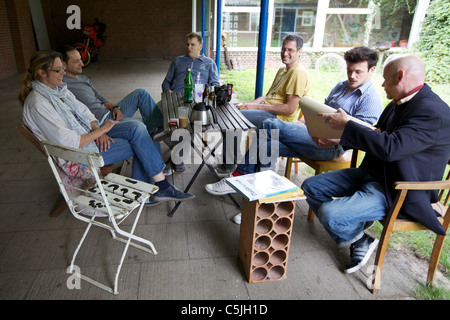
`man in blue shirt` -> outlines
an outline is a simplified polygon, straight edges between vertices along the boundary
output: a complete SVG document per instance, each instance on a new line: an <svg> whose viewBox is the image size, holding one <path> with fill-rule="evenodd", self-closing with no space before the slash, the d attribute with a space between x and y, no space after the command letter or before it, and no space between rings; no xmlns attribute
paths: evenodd
<svg viewBox="0 0 450 320"><path fill-rule="evenodd" d="M375 69L378 59L378 55L377 51L366 47L357 47L347 51L344 55L347 65L347 80L339 82L331 91L329 95L325 100L325 104L336 109L341 108L348 114L370 124L374 124L378 119L382 111L382 105L381 100L371 80L371 76ZM269 138L271 130L279 128L280 156L289 157L297 157L304 156L317 161L326 161L334 159L341 156L345 151L339 143L339 140L325 139L321 139L310 136L303 119L293 123L278 121L278 119L269 119L263 122L263 128L268 130ZM242 173L250 173L256 171L254 167L242 167L238 170Z"/></svg>
<svg viewBox="0 0 450 320"><path fill-rule="evenodd" d="M205 85L206 84L215 86L220 84L217 66L213 60L201 53L203 40L199 34L192 32L186 36L186 45L187 53L174 59L170 66L166 76L162 84L162 88L163 92L184 92L184 83L186 75L186 69L190 67L193 80L197 80L197 75L200 74L200 83ZM171 161L171 165L176 172L182 172L186 169L184 163L175 164ZM165 140L172 148L174 146Z"/></svg>
<svg viewBox="0 0 450 320"><path fill-rule="evenodd" d="M186 69L191 68L192 77L195 81L200 72L200 83L214 86L219 85L219 79L218 70L215 61L201 53L203 40L199 34L192 32L187 35L186 43L187 53L174 59L170 66L166 76L162 84L162 88L163 92L169 91L178 92L184 92L184 82L186 75Z"/></svg>
<svg viewBox="0 0 450 320"><path fill-rule="evenodd" d="M375 69L378 59L377 51L364 47L356 47L343 54L347 64L347 80L338 83L332 90L325 100L326 104L336 109L340 108L352 116L366 122L373 124L377 121L382 111L382 105L381 100L371 81L371 76ZM266 119L263 123L263 129L267 129L267 139L259 144L259 148L266 148L271 151L272 132L279 132L279 156L288 157L297 157L304 156L316 161L325 161L340 157L345 151L340 144L338 139L321 139L310 136L303 119L295 122L287 122L276 119ZM262 165L259 160L253 158L247 152L244 162L239 165L233 175L247 174L270 168L274 169L275 165L274 161ZM206 185L205 190L212 194L221 195L235 192L223 179L216 183ZM238 215L234 222L240 222L240 216Z"/></svg>

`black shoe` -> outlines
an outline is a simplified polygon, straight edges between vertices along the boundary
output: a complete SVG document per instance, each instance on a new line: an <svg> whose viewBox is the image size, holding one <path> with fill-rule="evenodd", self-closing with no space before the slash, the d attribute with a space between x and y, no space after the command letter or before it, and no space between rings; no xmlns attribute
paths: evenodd
<svg viewBox="0 0 450 320"><path fill-rule="evenodd" d="M180 173L185 171L186 169L185 164L183 162L179 164L175 164L172 162L171 161L172 168L173 168L175 172Z"/></svg>
<svg viewBox="0 0 450 320"><path fill-rule="evenodd" d="M348 274L355 272L362 268L366 264L370 257L373 252L377 246L379 240L373 238L366 234L364 234L362 238L356 241L350 245L350 253L351 263L345 267L345 272Z"/></svg>
<svg viewBox="0 0 450 320"><path fill-rule="evenodd" d="M153 194L152 193L145 203L144 206L153 206L157 205L161 203L160 201L156 201Z"/></svg>
<svg viewBox="0 0 450 320"><path fill-rule="evenodd" d="M164 128L162 127L157 127L150 135L151 137L154 142L158 142L164 140L165 138L170 137L172 132L170 131L164 131Z"/></svg>
<svg viewBox="0 0 450 320"><path fill-rule="evenodd" d="M184 163L183 162L179 164L174 164L171 160L169 165L168 163L163 171L163 172L165 176L169 176L173 174L173 172L175 172L180 173L185 171L186 169L186 167Z"/></svg>
<svg viewBox="0 0 450 320"><path fill-rule="evenodd" d="M195 196L195 195L188 193L184 193L172 185L170 187L164 190L160 190L154 194L154 200L159 201L181 201L190 200L196 197Z"/></svg>

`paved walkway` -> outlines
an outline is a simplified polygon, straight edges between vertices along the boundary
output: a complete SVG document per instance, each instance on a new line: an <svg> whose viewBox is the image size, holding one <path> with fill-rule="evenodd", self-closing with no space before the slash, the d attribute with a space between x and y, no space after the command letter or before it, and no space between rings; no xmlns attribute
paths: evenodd
<svg viewBox="0 0 450 320"><path fill-rule="evenodd" d="M47 217L57 198L58 190L44 157L16 131L15 126L21 123L21 108L17 100L21 79L19 75L0 82L1 133L0 138L1 157L0 190L0 299L140 299L161 300L186 299L249 300L334 299L355 300L388 299L414 299L416 285L425 283L427 264L411 255L391 249L387 255L383 274L381 294L373 296L366 286L369 275L367 268L350 275L343 274L342 269L348 262L348 249L338 249L317 221L306 221L307 208L305 200L297 202L287 269L286 280L252 284L247 283L237 253L240 227L230 220L238 211L227 197L213 197L204 191L204 184L213 182L213 177L205 167L191 191L197 195L195 200L182 204L173 218L166 217L174 203L167 203L145 209L136 233L150 237L160 254L153 256L131 248L121 273L118 297L83 282L79 290L69 290L66 284L68 276L66 269L84 227L66 211L57 218ZM121 60L93 63L85 71L99 90L113 101L117 101L137 87L146 88L157 101L160 96L160 86L170 62L163 60ZM112 268L119 259L121 244L110 242L108 232L93 229L78 261L79 266L96 277L111 282L114 276ZM188 165L186 172L174 176L176 186L183 188L195 170L196 165ZM304 176L293 174L293 181L300 184Z"/></svg>

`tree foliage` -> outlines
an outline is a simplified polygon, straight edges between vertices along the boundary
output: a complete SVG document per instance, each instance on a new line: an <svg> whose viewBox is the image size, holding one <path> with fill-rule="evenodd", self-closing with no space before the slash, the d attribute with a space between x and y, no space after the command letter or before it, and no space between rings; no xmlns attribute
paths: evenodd
<svg viewBox="0 0 450 320"><path fill-rule="evenodd" d="M427 70L427 81L433 82L448 83L450 79L450 1L446 0L431 0L424 23L423 22L420 39L417 44L417 49L421 54L425 62Z"/></svg>

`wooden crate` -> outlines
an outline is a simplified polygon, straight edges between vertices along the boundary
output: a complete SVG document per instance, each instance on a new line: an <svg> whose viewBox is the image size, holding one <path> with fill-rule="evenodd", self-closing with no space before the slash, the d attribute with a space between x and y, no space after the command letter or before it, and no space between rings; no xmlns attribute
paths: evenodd
<svg viewBox="0 0 450 320"><path fill-rule="evenodd" d="M250 202L243 198L242 211L242 217L240 230L239 249L239 256L244 268L247 279L249 283L254 283L266 281L281 280L286 278L287 265L295 208L295 201L290 201L266 204L260 204L256 201Z"/></svg>

